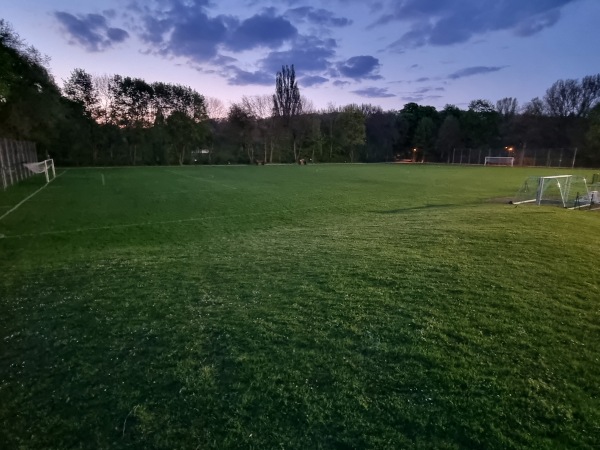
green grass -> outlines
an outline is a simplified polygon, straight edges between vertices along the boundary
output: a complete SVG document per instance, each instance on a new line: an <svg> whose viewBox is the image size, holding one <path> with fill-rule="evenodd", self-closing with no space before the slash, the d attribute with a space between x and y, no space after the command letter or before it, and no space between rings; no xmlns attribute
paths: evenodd
<svg viewBox="0 0 600 450"><path fill-rule="evenodd" d="M0 419L1 448L252 448L256 449L427 448L596 448L600 439L600 290L599 281L600 214L549 207L511 206L493 199L512 196L526 176L564 172L538 169L393 165L70 169L0 221ZM43 184L39 176L0 193L0 216Z"/></svg>

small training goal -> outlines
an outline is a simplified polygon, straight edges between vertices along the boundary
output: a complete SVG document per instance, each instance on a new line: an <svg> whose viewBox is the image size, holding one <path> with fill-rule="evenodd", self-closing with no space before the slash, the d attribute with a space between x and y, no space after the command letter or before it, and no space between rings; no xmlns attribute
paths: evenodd
<svg viewBox="0 0 600 450"><path fill-rule="evenodd" d="M527 178L516 194L514 199L511 203L516 205L528 203L532 203L538 205L557 205L566 208L575 208L589 205L594 200L588 188L586 178L581 176L565 175L558 175L556 176L532 176Z"/></svg>
<svg viewBox="0 0 600 450"><path fill-rule="evenodd" d="M40 162L32 163L23 163L23 166L35 174L39 174L44 173L46 178L47 183L56 176L55 171L54 162L53 164L53 159L49 159Z"/></svg>
<svg viewBox="0 0 600 450"><path fill-rule="evenodd" d="M514 157L498 157L486 156L484 161L484 165L487 166L511 166L511 168L514 164Z"/></svg>

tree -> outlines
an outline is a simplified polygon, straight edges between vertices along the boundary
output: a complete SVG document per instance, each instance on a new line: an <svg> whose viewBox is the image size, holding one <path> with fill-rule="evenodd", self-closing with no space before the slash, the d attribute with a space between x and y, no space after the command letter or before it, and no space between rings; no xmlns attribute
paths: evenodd
<svg viewBox="0 0 600 450"><path fill-rule="evenodd" d="M339 128L339 139L342 149L345 149L351 162L357 161L358 152L365 143L366 138L365 117L362 111L355 105L348 105L341 109L338 120Z"/></svg>
<svg viewBox="0 0 600 450"><path fill-rule="evenodd" d="M590 111L600 100L600 74L585 77L580 81L572 79L562 80L556 81L546 92L544 99L548 112L551 116L562 117L586 117Z"/></svg>
<svg viewBox="0 0 600 450"><path fill-rule="evenodd" d="M72 101L81 105L86 115L91 118L96 119L99 115L99 104L98 95L95 89L94 83L91 75L86 72L82 69L77 68L73 70L69 79L64 82L63 91L65 96Z"/></svg>
<svg viewBox="0 0 600 450"><path fill-rule="evenodd" d="M227 109L224 103L220 99L213 97L206 97L206 112L209 118L213 120L221 120L227 117Z"/></svg>
<svg viewBox="0 0 600 450"><path fill-rule="evenodd" d="M445 118L439 130L436 145L440 153L439 157L443 160L445 159L449 161L451 152L456 148L462 145L461 133L459 120L453 115L448 114Z"/></svg>
<svg viewBox="0 0 600 450"><path fill-rule="evenodd" d="M282 66L282 72L277 72L276 79L276 91L273 97L273 116L284 118L288 124L296 116L302 113L302 106L300 94L297 82L295 76L294 64L291 68L287 66Z"/></svg>
<svg viewBox="0 0 600 450"><path fill-rule="evenodd" d="M422 152L422 159L425 160L426 156L430 156L434 148L436 131L434 121L429 117L423 117L419 122L415 132L414 138L413 140L414 148Z"/></svg>
<svg viewBox="0 0 600 450"><path fill-rule="evenodd" d="M247 155L247 162L252 163L255 161L254 152L253 137L256 127L256 121L254 117L239 104L233 104L230 108L228 116L228 122L234 136L236 136L236 141L241 151Z"/></svg>
<svg viewBox="0 0 600 450"><path fill-rule="evenodd" d="M518 107L518 102L516 98L510 97L506 97L496 102L496 111L502 116L507 119L514 117L517 111Z"/></svg>
<svg viewBox="0 0 600 450"><path fill-rule="evenodd" d="M490 101L481 99L470 101L468 110L460 117L460 123L466 145L470 148L486 148L490 149L498 145L499 131L499 115L494 106Z"/></svg>
<svg viewBox="0 0 600 450"><path fill-rule="evenodd" d="M273 98L273 117L277 118L287 132L291 135L294 162L298 160L298 154L296 146L297 132L294 126L295 118L301 114L302 110L302 104L299 90L295 75L294 64L291 68L287 66L282 66L282 71L276 73L276 89Z"/></svg>
<svg viewBox="0 0 600 450"><path fill-rule="evenodd" d="M598 105L592 109L589 115L589 125L585 136L586 138L586 142L585 151L583 156L588 164L596 166L600 165L600 105Z"/></svg>
<svg viewBox="0 0 600 450"><path fill-rule="evenodd" d="M19 36L12 29L8 23L0 19L0 65L3 69L0 74L0 135L17 139L23 139L35 141L38 145L38 151L48 151L52 141L57 138L59 122L64 121L67 113L59 89L47 68L48 59L40 54L35 48L26 46Z"/></svg>
<svg viewBox="0 0 600 450"><path fill-rule="evenodd" d="M196 148L203 144L206 135L206 131L203 123L198 123L181 111L174 111L166 120L166 127L170 138L171 148L177 163L181 165L190 160L191 150Z"/></svg>

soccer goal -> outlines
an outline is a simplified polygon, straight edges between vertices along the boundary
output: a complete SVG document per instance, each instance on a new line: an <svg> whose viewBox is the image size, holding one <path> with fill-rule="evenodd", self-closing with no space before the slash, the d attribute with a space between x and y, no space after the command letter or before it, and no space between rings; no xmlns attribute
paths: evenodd
<svg viewBox="0 0 600 450"><path fill-rule="evenodd" d="M592 200L588 187L586 179L580 176L566 175L539 177L536 176L528 177L520 188L512 202L514 205L529 203L533 203L539 205L557 205L567 208L575 208L589 205Z"/></svg>
<svg viewBox="0 0 600 450"><path fill-rule="evenodd" d="M22 165L32 172L36 174L44 173L46 178L47 184L52 179L56 177L54 164L52 159L48 159L42 162L30 163L25 163ZM53 175L50 177L50 173Z"/></svg>
<svg viewBox="0 0 600 450"><path fill-rule="evenodd" d="M511 168L514 164L514 157L498 157L486 156L484 161L484 165L486 166L490 165L497 166L511 166Z"/></svg>

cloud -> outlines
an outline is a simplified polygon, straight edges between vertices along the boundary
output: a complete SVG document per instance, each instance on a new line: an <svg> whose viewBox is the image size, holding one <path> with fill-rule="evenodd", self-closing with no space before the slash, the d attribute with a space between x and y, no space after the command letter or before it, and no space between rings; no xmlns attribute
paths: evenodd
<svg viewBox="0 0 600 450"><path fill-rule="evenodd" d="M374 80L383 78L375 72L379 71L380 64L378 59L371 56L356 56L350 58L344 62L338 64L337 69L342 76L356 80L369 79Z"/></svg>
<svg viewBox="0 0 600 450"><path fill-rule="evenodd" d="M300 22L308 22L314 25L325 27L342 27L349 26L353 22L349 19L335 16L333 12L323 9L318 9L308 6L303 6L288 10L285 15Z"/></svg>
<svg viewBox="0 0 600 450"><path fill-rule="evenodd" d="M351 84L350 82L341 80L335 80L333 83L334 86L339 87L343 87L348 85Z"/></svg>
<svg viewBox="0 0 600 450"><path fill-rule="evenodd" d="M304 73L324 72L329 69L331 65L331 60L335 55L336 42L332 39L323 40L313 37L299 37L290 50L270 52L267 56L259 61L259 64L262 69L274 73L280 70L283 65L293 65Z"/></svg>
<svg viewBox="0 0 600 450"><path fill-rule="evenodd" d="M430 92L441 92L445 91L445 88L441 87L422 87L424 88L417 89L413 94L421 95Z"/></svg>
<svg viewBox="0 0 600 450"><path fill-rule="evenodd" d="M228 84L241 86L252 85L262 85L266 86L271 85L275 85L275 74L269 73L264 71L260 71L251 72L243 70L235 66L228 66L222 71L221 75L227 78Z"/></svg>
<svg viewBox="0 0 600 450"><path fill-rule="evenodd" d="M323 84L330 80L321 76L316 75L314 76L308 76L302 77L299 81L299 85L303 87L310 87Z"/></svg>
<svg viewBox="0 0 600 450"><path fill-rule="evenodd" d="M233 52L240 52L257 48L265 48L274 50L297 37L298 31L287 19L280 15L276 15L274 9L270 8L243 20L231 15L221 15L211 16L208 10L209 2L204 0L195 0L183 2L176 0L157 0L148 4L134 3L129 6L134 13L134 18L140 25L142 39L159 54L185 57L196 63L209 62L218 57L222 50L229 50Z"/></svg>
<svg viewBox="0 0 600 450"><path fill-rule="evenodd" d="M241 22L233 31L227 43L227 47L234 51L240 51L247 50L259 47L263 47L275 49L281 46L284 42L289 41L298 34L298 30L285 18L267 13L254 16Z"/></svg>
<svg viewBox="0 0 600 450"><path fill-rule="evenodd" d="M530 36L556 24L560 18L562 8L569 4L580 0L508 0L498 1L493 4L479 0L449 0L445 1L427 0L414 0L394 1L390 0L388 9L371 27L398 21L409 24L409 31L403 34L388 47L392 50L401 50L421 47L426 45L443 46L466 42L474 37L490 32L505 30L511 31L518 36Z"/></svg>
<svg viewBox="0 0 600 450"><path fill-rule="evenodd" d="M128 32L120 28L110 27L106 16L99 14L73 15L62 11L58 11L53 14L73 43L79 44L87 50L93 52L98 52L110 48L114 45L125 41L129 36Z"/></svg>
<svg viewBox="0 0 600 450"><path fill-rule="evenodd" d="M483 74L496 72L506 67L500 67L476 66L474 67L470 67L459 70L447 76L447 78L454 80L466 77Z"/></svg>
<svg viewBox="0 0 600 450"><path fill-rule="evenodd" d="M395 94L388 92L387 88L371 87L360 89L352 91L351 92L356 94L362 97L373 98L384 98L395 97Z"/></svg>
<svg viewBox="0 0 600 450"><path fill-rule="evenodd" d="M427 96L423 95L417 95L409 95L401 97L402 100L409 103L411 102L414 103L421 103L426 100L437 100L441 98L443 98L443 96L439 95L431 95Z"/></svg>

